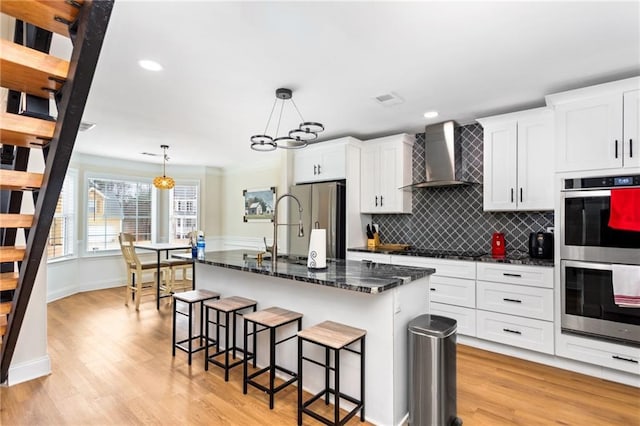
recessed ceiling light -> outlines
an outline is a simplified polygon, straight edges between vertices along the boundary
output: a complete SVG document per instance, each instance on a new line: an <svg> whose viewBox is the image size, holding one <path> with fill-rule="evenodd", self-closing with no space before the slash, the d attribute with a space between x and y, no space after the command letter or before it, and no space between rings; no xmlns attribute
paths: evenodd
<svg viewBox="0 0 640 426"><path fill-rule="evenodd" d="M151 71L160 71L163 69L162 65L161 65L157 62L150 60L143 59L138 61L139 66L143 68L144 69Z"/></svg>
<svg viewBox="0 0 640 426"><path fill-rule="evenodd" d="M424 117L429 119L430 118L434 118L438 116L439 115L437 111L429 111L425 113L424 112Z"/></svg>

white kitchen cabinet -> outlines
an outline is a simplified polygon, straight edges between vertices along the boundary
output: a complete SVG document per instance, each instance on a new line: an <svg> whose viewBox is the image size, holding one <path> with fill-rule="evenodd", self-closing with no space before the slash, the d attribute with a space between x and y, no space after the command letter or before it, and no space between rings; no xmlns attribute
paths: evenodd
<svg viewBox="0 0 640 426"><path fill-rule="evenodd" d="M554 329L553 268L540 266L477 262L477 337L484 339L541 352L553 354L554 348Z"/></svg>
<svg viewBox="0 0 640 426"><path fill-rule="evenodd" d="M553 165L554 140L553 127L553 111L547 108L540 108L531 110L478 119L484 130L484 166L483 205L485 211L510 211L553 210L553 179L555 171Z"/></svg>
<svg viewBox="0 0 640 426"><path fill-rule="evenodd" d="M362 143L361 160L361 213L411 213L412 203L412 191L400 189L401 187L412 184L412 156L414 137L407 134L402 134L366 141Z"/></svg>
<svg viewBox="0 0 640 426"><path fill-rule="evenodd" d="M554 328L552 322L538 320L529 318L480 310L476 310L477 328L477 337L496 342L549 354L554 354Z"/></svg>
<svg viewBox="0 0 640 426"><path fill-rule="evenodd" d="M547 96L547 104L553 106L555 111L557 148L556 153L556 171L573 171L611 169L640 166L640 155L638 142L640 117L639 99L640 93L640 78L636 77L628 79Z"/></svg>
<svg viewBox="0 0 640 426"><path fill-rule="evenodd" d="M346 256L347 260L360 261L366 261L370 262L379 263L391 264L391 255L379 253L360 252L352 251L347 251Z"/></svg>
<svg viewBox="0 0 640 426"><path fill-rule="evenodd" d="M294 182L299 183L316 182L345 179L346 175L346 148L347 138L343 138L338 140L322 142L294 151Z"/></svg>
<svg viewBox="0 0 640 426"><path fill-rule="evenodd" d="M430 302L430 314L439 315L456 320L457 324L457 334L476 337L476 313L475 309L434 302Z"/></svg>
<svg viewBox="0 0 640 426"><path fill-rule="evenodd" d="M593 364L613 369L640 375L640 352L637 347L613 343L591 338L562 333L559 333L557 337L556 354L563 357Z"/></svg>

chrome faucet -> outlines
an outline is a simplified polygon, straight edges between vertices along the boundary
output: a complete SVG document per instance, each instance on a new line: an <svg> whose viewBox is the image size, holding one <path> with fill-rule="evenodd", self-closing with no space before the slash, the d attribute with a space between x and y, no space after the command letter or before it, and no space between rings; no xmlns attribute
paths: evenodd
<svg viewBox="0 0 640 426"><path fill-rule="evenodd" d="M271 254L272 264L274 267L277 260L277 230L278 226L298 226L298 237L303 237L304 233L302 219L302 215L303 209L300 202L298 198L292 194L286 193L279 197L275 203L274 212L274 229L273 244L271 247ZM284 197L291 197L297 202L300 216L298 224L292 223L286 223L278 224L278 204ZM266 246L266 240L265 243Z"/></svg>

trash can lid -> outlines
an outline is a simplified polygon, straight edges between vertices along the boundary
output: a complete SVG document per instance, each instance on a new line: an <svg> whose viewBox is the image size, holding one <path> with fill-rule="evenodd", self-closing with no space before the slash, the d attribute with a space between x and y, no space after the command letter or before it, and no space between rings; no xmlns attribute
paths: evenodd
<svg viewBox="0 0 640 426"><path fill-rule="evenodd" d="M441 338L447 337L455 332L457 328L457 320L437 315L425 314L412 319L408 326L410 332L418 333Z"/></svg>

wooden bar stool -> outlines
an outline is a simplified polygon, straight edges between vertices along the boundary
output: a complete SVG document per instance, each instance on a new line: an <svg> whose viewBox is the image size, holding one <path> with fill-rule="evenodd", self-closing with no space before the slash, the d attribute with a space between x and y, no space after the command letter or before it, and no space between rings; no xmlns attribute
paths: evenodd
<svg viewBox="0 0 640 426"><path fill-rule="evenodd" d="M276 364L276 346L294 338L298 335L295 334L276 342L276 329L292 323L297 322L297 331L301 331L302 319L302 314L277 307L271 307L266 309L244 315L244 347L246 350L244 360L243 389L243 393L247 394L248 383L265 392L269 395L269 406L272 410L274 406L274 394L296 381L298 376L295 372L289 370ZM258 333L269 330L269 365L248 375L248 361L253 358L255 366L257 356L256 353L256 336ZM277 369L291 376L291 378L278 386L275 386L275 375ZM267 372L269 373L269 386L267 387L254 381L253 379ZM253 352L249 353L248 348L248 337L253 335ZM249 332L249 322L253 325L251 334ZM261 325L261 329L256 328Z"/></svg>
<svg viewBox="0 0 640 426"><path fill-rule="evenodd" d="M365 421L365 344L366 330L356 328L330 321L326 321L298 332L298 426L302 425L302 415L306 414L327 425L342 425L348 422L359 410L361 423ZM345 350L360 355L360 400L340 392L340 350ZM325 368L325 388L308 400L303 402L303 361L307 361ZM329 419L314 412L308 407L324 395L325 404L329 404L329 394L334 394L334 419ZM325 349L325 364L303 356L303 345L305 341L321 346ZM355 404L354 408L340 421L340 398ZM334 389L330 388L330 370L334 370ZM360 352L347 347L359 341ZM330 351L334 352L334 368L330 363Z"/></svg>
<svg viewBox="0 0 640 426"><path fill-rule="evenodd" d="M243 360L239 360L229 363L229 353L231 352L234 360L236 357L236 352L242 352L246 357L245 348L238 347L236 343L236 317L244 315L240 311L252 308L253 312L256 312L257 301L236 296L216 300L205 301L204 305L206 309L205 315L206 337L207 342L211 341L209 334L210 324L215 324L216 334L215 340L216 352L210 355L209 350L210 344L205 344L205 371L208 371L209 362L225 369L225 381L228 381L229 371L232 368L243 363ZM220 351L220 327L225 328L225 348ZM215 311L216 318L215 322L210 321L210 313L211 309ZM215 358L224 353L224 363L219 361ZM224 314L225 320L224 324L221 324L220 319L221 313ZM230 346L229 337L230 327L233 334Z"/></svg>
<svg viewBox="0 0 640 426"><path fill-rule="evenodd" d="M180 293L174 293L173 296L174 301L173 306L173 321L172 344L172 354L175 358L176 348L184 351L188 353L188 364L191 365L192 358L192 354L202 350L211 343L208 339L203 347L203 340L204 336L203 329L204 318L203 305L204 301L220 298L220 294L216 292L199 289ZM183 315L188 318L188 338L176 342L176 326L177 314ZM192 319L193 311L193 305L197 303L200 305L199 330L199 334L194 336L193 333L193 323ZM178 302L182 302L188 305L188 312L182 312L177 309ZM199 339L199 346L193 349L193 340ZM186 342L186 348L184 345Z"/></svg>

